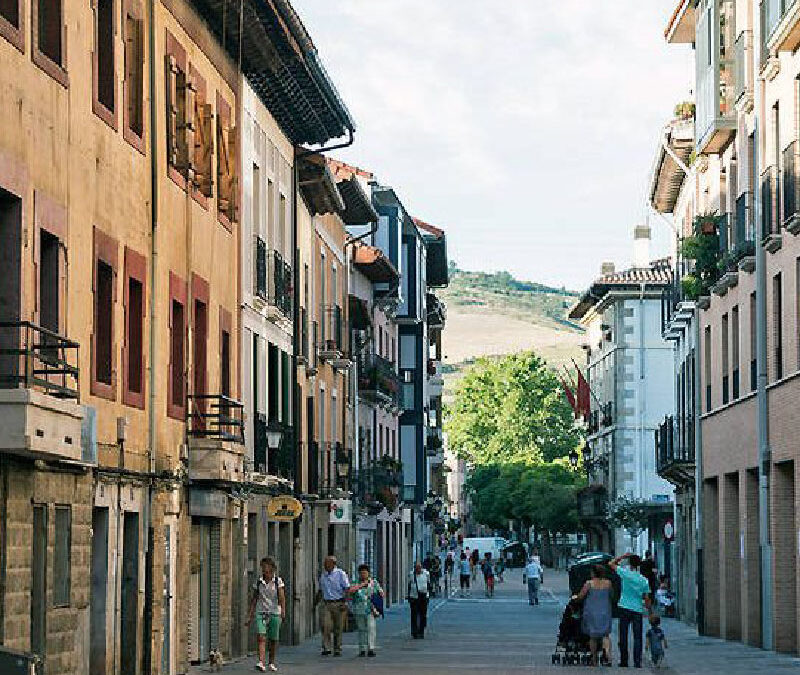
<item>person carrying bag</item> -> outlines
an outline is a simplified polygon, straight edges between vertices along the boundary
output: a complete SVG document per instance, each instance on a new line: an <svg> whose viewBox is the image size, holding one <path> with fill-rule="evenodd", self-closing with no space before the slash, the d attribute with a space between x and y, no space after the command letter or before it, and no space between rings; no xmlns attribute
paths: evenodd
<svg viewBox="0 0 800 675"><path fill-rule="evenodd" d="M413 639L424 639L424 633L427 623L427 611L430 589L430 575L428 571L423 568L421 564L417 562L414 569L409 576L407 594L407 598L409 602L411 617L411 634Z"/></svg>

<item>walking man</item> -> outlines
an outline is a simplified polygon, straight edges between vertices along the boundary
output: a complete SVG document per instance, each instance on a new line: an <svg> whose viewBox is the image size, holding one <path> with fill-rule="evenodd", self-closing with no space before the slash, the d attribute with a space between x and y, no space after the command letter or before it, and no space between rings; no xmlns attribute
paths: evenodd
<svg viewBox="0 0 800 675"><path fill-rule="evenodd" d="M633 631L633 655L634 667L641 668L643 645L642 639L643 625L643 617L648 612L650 604L650 587L648 581L639 571L641 559L638 555L626 553L609 562L611 569L619 575L622 583L620 598L618 602L619 616L619 631L620 667L627 667L629 654L628 645L629 626ZM627 560L627 567L620 564Z"/></svg>
<svg viewBox="0 0 800 675"><path fill-rule="evenodd" d="M424 639L424 633L427 623L427 610L430 591L430 574L418 561L413 571L409 574L407 590L407 598L409 602L411 617L411 634L413 639Z"/></svg>
<svg viewBox="0 0 800 675"><path fill-rule="evenodd" d="M259 660L256 669L260 671L277 671L276 658L277 647L280 635L280 628L285 615L285 585L283 581L276 573L276 564L272 558L266 557L261 560L262 575L254 585L249 611L247 626L250 626L255 614ZM264 666L267 640L269 644L269 656L268 667Z"/></svg>
<svg viewBox="0 0 800 675"><path fill-rule="evenodd" d="M542 574L542 570L541 566L535 557L531 555L525 569L525 573L527 581L529 605L539 605L538 593Z"/></svg>
<svg viewBox="0 0 800 675"><path fill-rule="evenodd" d="M341 657L342 639L342 634L347 617L347 596L350 584L347 574L337 566L337 559L333 556L327 556L323 562L324 570L320 575L318 589L315 601L315 605L322 601L321 623L322 635L322 656L329 656L332 652L335 657Z"/></svg>

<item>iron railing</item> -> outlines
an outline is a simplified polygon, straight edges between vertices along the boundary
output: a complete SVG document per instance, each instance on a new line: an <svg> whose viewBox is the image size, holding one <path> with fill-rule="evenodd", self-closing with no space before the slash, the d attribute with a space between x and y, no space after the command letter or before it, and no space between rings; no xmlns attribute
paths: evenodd
<svg viewBox="0 0 800 675"><path fill-rule="evenodd" d="M777 169L774 165L769 167L762 173L761 180L761 236L765 238L771 235L779 234L780 229L780 220L776 212L779 208L780 202L780 187L777 177Z"/></svg>
<svg viewBox="0 0 800 675"><path fill-rule="evenodd" d="M791 220L797 217L800 204L800 199L798 199L798 162L797 156L798 148L798 142L795 140L786 147L783 152L782 178L783 180L782 192L783 196L783 206L782 221L784 226Z"/></svg>
<svg viewBox="0 0 800 675"><path fill-rule="evenodd" d="M600 410L601 414L601 425L604 427L608 427L614 425L613 402L609 401L602 405Z"/></svg>
<svg viewBox="0 0 800 675"><path fill-rule="evenodd" d="M753 201L753 195L752 191L745 191L738 196L736 201L735 222L735 231L736 249L739 250L748 242L754 242Z"/></svg>
<svg viewBox="0 0 800 675"><path fill-rule="evenodd" d="M79 344L43 327L24 321L0 322L0 388L6 389L13 388L39 389L52 396L67 399L79 399Z"/></svg>
<svg viewBox="0 0 800 675"><path fill-rule="evenodd" d="M392 362L376 354L368 353L360 357L358 386L360 393L377 401L392 404L399 405L399 400L401 385L400 379Z"/></svg>
<svg viewBox="0 0 800 675"><path fill-rule="evenodd" d="M656 471L661 476L671 481L691 479L695 462L694 419L690 417L676 420L674 416L667 416L655 431Z"/></svg>
<svg viewBox="0 0 800 675"><path fill-rule="evenodd" d="M343 315L341 307L338 305L322 306L322 323L320 352L337 352L341 353L343 350Z"/></svg>
<svg viewBox="0 0 800 675"><path fill-rule="evenodd" d="M188 396L187 419L189 436L199 438L211 438L244 444L244 412L242 403L222 394L195 394Z"/></svg>
<svg viewBox="0 0 800 675"><path fill-rule="evenodd" d="M284 316L291 319L293 306L293 287L292 268L283 258L278 251L272 250L269 255L270 263L270 286L268 296L268 302L279 309Z"/></svg>
<svg viewBox="0 0 800 675"><path fill-rule="evenodd" d="M268 275L267 271L268 265L268 255L266 242L258 236L256 239L256 257L255 280L256 294L266 302L268 299Z"/></svg>

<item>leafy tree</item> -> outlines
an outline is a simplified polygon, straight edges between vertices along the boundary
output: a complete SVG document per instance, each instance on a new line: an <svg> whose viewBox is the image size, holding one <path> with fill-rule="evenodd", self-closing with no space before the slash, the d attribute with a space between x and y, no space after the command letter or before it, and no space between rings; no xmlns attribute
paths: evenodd
<svg viewBox="0 0 800 675"><path fill-rule="evenodd" d="M565 398L558 379L541 358L529 351L496 358L481 358L469 369L456 388L454 403L448 408L447 425L451 447L474 465L519 462L533 464L566 456L581 441L581 431L574 425L573 412Z"/></svg>

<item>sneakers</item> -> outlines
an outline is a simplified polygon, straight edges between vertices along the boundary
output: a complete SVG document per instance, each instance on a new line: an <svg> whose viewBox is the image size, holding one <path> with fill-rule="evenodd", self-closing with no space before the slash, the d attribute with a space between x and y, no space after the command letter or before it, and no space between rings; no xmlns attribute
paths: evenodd
<svg viewBox="0 0 800 675"><path fill-rule="evenodd" d="M278 669L278 668L275 663L270 663L268 666L268 670L272 672L276 672Z"/></svg>
<svg viewBox="0 0 800 675"><path fill-rule="evenodd" d="M321 652L321 656L323 656L323 657L331 655L332 652L330 650L324 649Z"/></svg>
<svg viewBox="0 0 800 675"><path fill-rule="evenodd" d="M373 650L369 650L367 654L368 654L368 657L375 657L376 655L375 651Z"/></svg>
<svg viewBox="0 0 800 675"><path fill-rule="evenodd" d="M256 666L256 670L263 672L266 672L266 668L263 663L264 662L258 662Z"/></svg>
<svg viewBox="0 0 800 675"><path fill-rule="evenodd" d="M363 651L360 651L358 656L360 657L364 657L366 656L366 652L362 650Z"/></svg>

